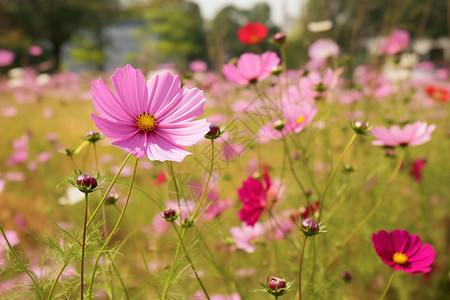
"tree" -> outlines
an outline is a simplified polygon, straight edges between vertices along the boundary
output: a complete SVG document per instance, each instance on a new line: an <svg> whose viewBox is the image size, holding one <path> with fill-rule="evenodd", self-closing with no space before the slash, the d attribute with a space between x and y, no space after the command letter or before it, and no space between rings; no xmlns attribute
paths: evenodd
<svg viewBox="0 0 450 300"><path fill-rule="evenodd" d="M3 24L6 24L4 31L19 31L24 38L35 43L49 44L53 63L53 69L58 70L60 66L61 54L62 46L69 41L74 34L81 30L88 30L95 34L98 47L103 45L102 29L108 19L109 21L118 8L118 0L0 0L0 18Z"/></svg>

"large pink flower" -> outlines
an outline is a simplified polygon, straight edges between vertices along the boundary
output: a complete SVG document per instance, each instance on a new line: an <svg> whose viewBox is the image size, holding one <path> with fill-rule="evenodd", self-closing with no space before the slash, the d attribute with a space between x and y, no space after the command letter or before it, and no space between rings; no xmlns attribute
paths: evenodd
<svg viewBox="0 0 450 300"><path fill-rule="evenodd" d="M185 151L183 147L195 145L209 130L209 124L206 119L194 120L202 114L205 100L203 92L197 89L182 89L178 76L165 73L155 76L146 83L145 78L141 71L128 65L124 68L116 70L115 74L111 78L117 97L112 93L101 79L93 82L91 92L94 98L93 104L99 115L91 114L94 122L104 135L115 140L112 144L140 158L146 155L152 160L166 161L167 160L180 162L191 152Z"/></svg>
<svg viewBox="0 0 450 300"><path fill-rule="evenodd" d="M260 237L264 234L264 227L259 223L257 223L253 226L249 226L243 223L240 228L238 226L230 228L230 232L235 243L237 248L245 251L248 253L252 253L255 251L256 247L255 243L252 241Z"/></svg>
<svg viewBox="0 0 450 300"><path fill-rule="evenodd" d="M252 53L245 53L241 55L236 65L232 64L227 64L222 67L222 72L227 79L231 82L239 84L246 84L255 83L264 79L268 78L271 74L272 70L280 64L280 59L275 52L268 51L260 55Z"/></svg>
<svg viewBox="0 0 450 300"><path fill-rule="evenodd" d="M402 129L399 128L399 126L395 125L389 128L378 126L373 128L371 132L378 139L371 142L373 145L382 146L389 146L393 147L398 146L415 146L420 145L425 143L431 139L431 133L435 130L436 126L434 125L429 125L425 122L418 121L412 124L408 124Z"/></svg>
<svg viewBox="0 0 450 300"><path fill-rule="evenodd" d="M377 253L384 263L386 264L394 270L400 270L409 273L425 273L430 271L431 269L430 265L433 263L436 253L429 244L422 244L422 242L418 235L409 235L406 230L395 230L390 233L382 230L372 236L373 245Z"/></svg>

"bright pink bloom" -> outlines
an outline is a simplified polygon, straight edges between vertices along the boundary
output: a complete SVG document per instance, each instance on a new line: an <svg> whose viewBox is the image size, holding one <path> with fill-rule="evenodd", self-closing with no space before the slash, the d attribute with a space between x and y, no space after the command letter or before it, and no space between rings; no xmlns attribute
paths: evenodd
<svg viewBox="0 0 450 300"><path fill-rule="evenodd" d="M418 235L411 235L405 230L395 230L390 233L382 230L377 233L372 235L372 239L375 250L382 261L394 270L401 270L408 273L425 273L431 270L431 264L433 263L436 253L429 244L422 244L422 242Z"/></svg>
<svg viewBox="0 0 450 300"><path fill-rule="evenodd" d="M234 227L230 228L230 232L233 239L237 248L245 251L248 253L252 253L255 251L256 247L255 243L252 241L260 237L264 234L264 230L263 226L259 223L255 223L254 226L249 226L245 224L242 224L241 227Z"/></svg>
<svg viewBox="0 0 450 300"><path fill-rule="evenodd" d="M264 25L258 22L253 22L255 23L246 23L245 25L238 29L237 34L240 41L244 44L251 45L256 44L262 42L267 35L268 33L268 28Z"/></svg>
<svg viewBox="0 0 450 300"><path fill-rule="evenodd" d="M331 39L318 39L313 43L311 44L308 50L308 54L311 59L316 60L325 60L332 57L334 58L338 57L339 53L339 46Z"/></svg>
<svg viewBox="0 0 450 300"><path fill-rule="evenodd" d="M29 47L29 51L30 55L37 56L41 55L42 53L43 52L41 47L37 45L34 45Z"/></svg>
<svg viewBox="0 0 450 300"><path fill-rule="evenodd" d="M380 53L385 54L391 55L399 53L403 51L409 46L410 40L410 36L408 32L404 30L396 29L391 33L391 35L384 40L380 46Z"/></svg>
<svg viewBox="0 0 450 300"><path fill-rule="evenodd" d="M145 78L141 71L128 65L124 68L116 70L115 74L111 78L117 97L112 93L101 79L93 82L91 92L94 98L93 105L100 115L91 114L94 122L104 135L115 140L112 144L140 158L147 155L150 160L169 161L182 161L190 152L184 150L184 146L192 146L202 139L209 130L209 123L204 119L194 121L202 114L205 100L203 92L197 89L183 89L178 77L166 72L160 75L156 75L146 83Z"/></svg>
<svg viewBox="0 0 450 300"><path fill-rule="evenodd" d="M259 219L266 206L266 189L261 181L250 176L246 181L243 182L243 186L238 190L238 194L243 204L242 209L238 212L238 216L240 220L244 221L248 225L253 226Z"/></svg>
<svg viewBox="0 0 450 300"><path fill-rule="evenodd" d="M389 128L378 126L373 128L371 132L377 140L372 141L372 144L378 146L388 146L392 147L399 146L415 146L420 145L425 143L431 139L431 133L435 130L436 126L434 125L429 125L425 122L418 121L412 124L407 124L402 130L396 125Z"/></svg>
<svg viewBox="0 0 450 300"><path fill-rule="evenodd" d="M236 65L232 64L227 64L223 66L222 71L228 81L239 84L246 84L255 83L259 81L263 80L267 78L271 75L272 70L280 63L280 59L275 52L268 51L260 55L252 53L245 53L241 55Z"/></svg>
<svg viewBox="0 0 450 300"><path fill-rule="evenodd" d="M410 171L410 175L418 182L421 182L422 178L422 172L424 167L426 163L426 159L422 158L416 160L412 163Z"/></svg>
<svg viewBox="0 0 450 300"><path fill-rule="evenodd" d="M13 62L15 57L14 52L8 50L2 49L0 49L0 67L9 65Z"/></svg>

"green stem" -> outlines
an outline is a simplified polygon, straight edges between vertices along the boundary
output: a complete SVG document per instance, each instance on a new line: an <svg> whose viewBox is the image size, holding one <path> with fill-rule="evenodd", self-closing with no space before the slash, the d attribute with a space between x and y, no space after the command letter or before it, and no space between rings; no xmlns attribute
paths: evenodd
<svg viewBox="0 0 450 300"><path fill-rule="evenodd" d="M286 138L284 134L282 134L282 139L284 144L285 156L287 157L289 166L290 166L291 171L295 180L299 186L303 193L304 196L305 194L305 190L296 173L293 165L292 158L291 158L289 150L288 145ZM308 206L309 205L309 201L308 197L306 197L307 201Z"/></svg>
<svg viewBox="0 0 450 300"><path fill-rule="evenodd" d="M88 203L88 193L85 193L85 210L84 223L82 245L81 264L81 270L80 274L81 280L81 300L85 299L84 298L84 260L85 248L86 228L87 221Z"/></svg>
<svg viewBox="0 0 450 300"><path fill-rule="evenodd" d="M114 177L110 184L110 185L103 196L100 202L97 206L93 213L89 219L87 223L87 227L89 227L89 226L100 209L105 201L116 181L121 172L124 167L126 163L129 159L131 157L132 153L129 153L123 162L119 169L117 173Z"/></svg>
<svg viewBox="0 0 450 300"><path fill-rule="evenodd" d="M32 281L34 285L41 295L42 300L44 298L44 294L36 279L34 274L29 271L20 258L9 242L9 241L7 238L2 226L0 224L0 230L6 242L9 249L19 263L21 267Z"/></svg>
<svg viewBox="0 0 450 300"><path fill-rule="evenodd" d="M170 266L169 273L163 288L161 299L163 300L166 298L170 283L174 275L176 262L178 259L180 253L182 242L188 228L189 227L185 226L181 228L181 232L179 235L179 239L174 257L171 265ZM211 158L211 162L210 169L207 181L205 186L200 200L196 208L189 221L195 222L195 218L198 213L203 202L209 185L210 180L212 175L214 163L214 140L211 140L212 151ZM178 212L181 213L181 210ZM183 220L180 221L183 222Z"/></svg>
<svg viewBox="0 0 450 300"><path fill-rule="evenodd" d="M114 227L108 237L99 251L95 262L93 268L90 285L89 286L89 299L92 299L92 293L95 276L96 269L102 253L108 245L112 238L115 234L124 216L130 197L132 190L138 163L139 159L137 157L136 159L131 179L130 184L125 203L123 207L120 215ZM120 172L119 170L118 175Z"/></svg>
<svg viewBox="0 0 450 300"><path fill-rule="evenodd" d="M334 167L332 172L329 178L323 193L322 194L320 205L319 222L321 221L322 214L325 201L327 192L328 192L330 186L332 181L334 178L338 169L339 168L342 161L349 149L356 139L358 135L357 133L354 133L350 140L347 144L344 150L338 160L338 161Z"/></svg>
<svg viewBox="0 0 450 300"><path fill-rule="evenodd" d="M306 234L305 237L302 248L301 253L299 264L298 279L298 291L299 297L298 295L298 300L301 300L301 282L302 264L303 258L306 242L308 237Z"/></svg>
<svg viewBox="0 0 450 300"><path fill-rule="evenodd" d="M393 181L397 175L400 169L403 162L405 156L405 152L404 149L400 148L401 149L400 152L398 160L393 172L390 177L389 176L388 183L389 183Z"/></svg>
<svg viewBox="0 0 450 300"><path fill-rule="evenodd" d="M103 229L103 233L105 240L107 237L107 231L106 216L106 212L105 203L103 203L102 206L102 211ZM97 151L96 142L93 142L94 153L96 168L97 172L99 172L98 154ZM102 197L104 196L102 193ZM102 192L103 194L103 189Z"/></svg>
<svg viewBox="0 0 450 300"><path fill-rule="evenodd" d="M210 298L207 292L205 287L202 282L196 270L188 253L188 251L185 246L179 232L176 227L174 223L175 222L171 222L178 237L183 250L185 252L186 258L188 261L190 266L194 273L196 278L200 285L207 299L210 300Z"/></svg>
<svg viewBox="0 0 450 300"><path fill-rule="evenodd" d="M388 282L383 292L383 293L379 299L379 300L383 300L388 291L389 288L391 284L396 273L395 270L390 277Z"/></svg>
<svg viewBox="0 0 450 300"><path fill-rule="evenodd" d="M173 167L172 161L168 161L169 169L171 173L172 178L173 180L176 193L178 206L178 210L181 215L181 209L180 198L178 186L175 174Z"/></svg>
<svg viewBox="0 0 450 300"><path fill-rule="evenodd" d="M47 298L49 300L53 299L53 294L57 283L60 277L67 266L68 265L68 261L64 263L64 264L61 268L56 277L54 280Z"/></svg>

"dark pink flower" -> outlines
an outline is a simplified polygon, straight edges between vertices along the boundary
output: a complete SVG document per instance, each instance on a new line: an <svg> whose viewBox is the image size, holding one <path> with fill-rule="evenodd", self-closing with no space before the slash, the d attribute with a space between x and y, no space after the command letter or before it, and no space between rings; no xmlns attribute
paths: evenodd
<svg viewBox="0 0 450 300"><path fill-rule="evenodd" d="M243 182L243 186L238 190L238 194L243 204L242 209L238 212L238 216L240 220L244 221L248 225L253 226L259 219L266 206L266 191L261 181L254 178L250 177L245 181Z"/></svg>
<svg viewBox="0 0 450 300"><path fill-rule="evenodd" d="M412 124L408 124L402 129L399 128L399 126L395 125L389 128L378 126L373 128L371 132L377 140L372 141L372 144L378 146L388 146L392 147L399 146L415 146L423 144L427 142L431 139L431 133L435 130L436 126L434 125L429 125L425 122L418 121Z"/></svg>
<svg viewBox="0 0 450 300"><path fill-rule="evenodd" d="M404 30L396 29L391 33L392 34L388 37L381 43L380 48L380 53L385 54L391 55L399 53L403 51L409 46L410 38L409 33Z"/></svg>
<svg viewBox="0 0 450 300"><path fill-rule="evenodd" d="M241 55L236 65L232 64L227 64L222 67L222 72L227 79L231 82L239 84L246 84L255 83L259 81L263 80L267 78L271 75L272 70L280 63L280 59L275 52L268 51L260 55L252 53L245 53Z"/></svg>
<svg viewBox="0 0 450 300"><path fill-rule="evenodd" d="M425 273L431 270L431 264L433 263L436 253L429 244L422 244L422 242L418 235L411 235L405 230L395 230L390 233L382 230L377 233L372 235L372 239L375 250L384 263L386 264L394 270L400 270L409 273Z"/></svg>
<svg viewBox="0 0 450 300"><path fill-rule="evenodd" d="M411 166L410 173L416 181L421 182L422 176L422 171L426 163L426 159L422 158L414 160Z"/></svg>
<svg viewBox="0 0 450 300"><path fill-rule="evenodd" d="M252 23L246 23L245 25L238 29L237 34L240 41L244 44L251 45L256 44L262 42L267 35L268 33L268 28L264 25L258 22L254 22Z"/></svg>
<svg viewBox="0 0 450 300"><path fill-rule="evenodd" d="M112 144L140 158L147 156L150 160L169 161L182 161L190 152L184 150L184 146L192 146L202 139L209 130L209 124L206 119L194 120L202 114L205 100L203 92L197 89L183 89L178 77L166 72L155 76L146 83L145 78L141 71L128 65L124 68L116 70L115 74L111 78L117 97L112 93L101 79L93 82L91 92L94 98L93 104L99 115L92 114L92 119L105 136L115 140Z"/></svg>

